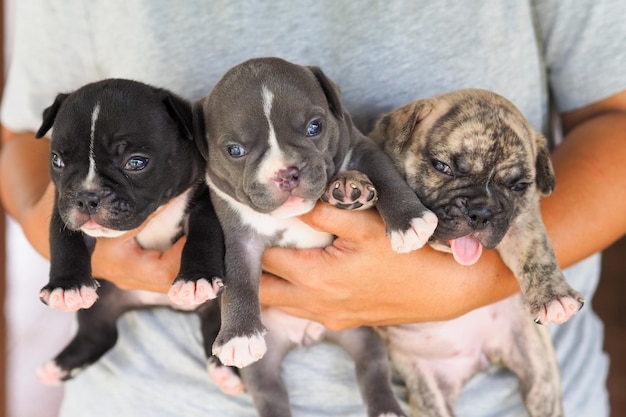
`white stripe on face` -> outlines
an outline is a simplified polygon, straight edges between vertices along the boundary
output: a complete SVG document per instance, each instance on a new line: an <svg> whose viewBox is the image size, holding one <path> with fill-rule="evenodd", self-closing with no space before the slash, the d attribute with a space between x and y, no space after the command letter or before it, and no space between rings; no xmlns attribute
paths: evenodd
<svg viewBox="0 0 626 417"><path fill-rule="evenodd" d="M276 172L287 167L281 150L279 146L275 131L270 117L274 95L266 86L262 87L263 106L264 112L268 125L268 139L269 149L267 150L262 162L260 163L257 177L260 182L264 182L275 177Z"/></svg>
<svg viewBox="0 0 626 417"><path fill-rule="evenodd" d="M96 122L98 118L100 110L100 104L96 103L91 115L90 141L89 150L89 171L86 178L84 182L84 187L88 189L91 185L95 185L96 171L96 166L94 152L95 132L95 128Z"/></svg>

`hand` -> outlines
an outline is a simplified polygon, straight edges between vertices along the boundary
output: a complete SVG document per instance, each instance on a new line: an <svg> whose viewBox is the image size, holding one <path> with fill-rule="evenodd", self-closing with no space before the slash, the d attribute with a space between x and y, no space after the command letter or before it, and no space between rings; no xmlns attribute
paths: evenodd
<svg viewBox="0 0 626 417"><path fill-rule="evenodd" d="M134 233L117 238L98 239L92 259L93 277L103 278L113 283L120 288L127 290L139 289L167 293L180 268L180 259L185 239L181 238L170 248L165 251L147 250L141 248L134 239Z"/></svg>
<svg viewBox="0 0 626 417"><path fill-rule="evenodd" d="M271 248L266 251L263 260L264 274L261 281L260 295L262 304L278 307L293 315L318 321L331 329L341 329L364 325L382 325L450 319L477 307L503 298L519 291L517 282L494 251L487 251L476 265L469 267L459 266L448 253L437 252L428 246L408 254L398 254L393 251L382 220L375 210L355 211L340 210L321 202L314 210L300 218L317 230L323 230L338 236L330 247L304 250L280 248Z"/></svg>

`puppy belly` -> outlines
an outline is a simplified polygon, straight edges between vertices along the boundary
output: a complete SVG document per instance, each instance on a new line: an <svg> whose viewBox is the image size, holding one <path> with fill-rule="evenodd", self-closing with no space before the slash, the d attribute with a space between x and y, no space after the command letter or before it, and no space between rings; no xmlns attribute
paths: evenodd
<svg viewBox="0 0 626 417"><path fill-rule="evenodd" d="M515 296L504 300L472 311L456 319L440 322L420 323L386 327L382 330L389 342L396 366L407 369L417 367L427 369L436 374L444 376L446 380L463 381L475 373L486 369L490 363L490 358L496 357L509 342L512 317L516 309L520 308L519 297Z"/></svg>
<svg viewBox="0 0 626 417"><path fill-rule="evenodd" d="M142 290L134 290L130 292L138 305L149 307L152 306L165 306L169 307L173 309L185 311L191 311L195 310L199 306L195 305L178 305L173 303L168 295L160 293Z"/></svg>
<svg viewBox="0 0 626 417"><path fill-rule="evenodd" d="M326 331L325 327L317 322L296 317L287 314L278 309L272 308L266 308L261 311L262 322L272 333L281 333L281 339L288 341L298 346L308 346L320 340Z"/></svg>

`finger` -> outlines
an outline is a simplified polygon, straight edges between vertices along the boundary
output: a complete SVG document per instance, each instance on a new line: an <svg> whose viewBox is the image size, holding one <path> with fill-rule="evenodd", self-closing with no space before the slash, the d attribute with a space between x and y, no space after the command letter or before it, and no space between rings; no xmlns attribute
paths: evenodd
<svg viewBox="0 0 626 417"><path fill-rule="evenodd" d="M289 282L271 274L264 273L261 278L261 283L259 293L260 301L263 306L277 308L293 316L305 319L320 321L320 315L313 312L307 309L301 307L311 303L306 303L308 297L297 287Z"/></svg>
<svg viewBox="0 0 626 417"><path fill-rule="evenodd" d="M306 275L311 279L311 274L303 274L302 271L311 271L322 263L327 262L327 255L322 248L306 249L299 249L275 247L270 247L264 252L263 259L263 270L274 275L295 281L301 276ZM283 279L279 280L287 282Z"/></svg>
<svg viewBox="0 0 626 417"><path fill-rule="evenodd" d="M299 218L316 230L327 232L340 237L349 236L356 241L366 240L373 235L384 233L385 228L381 218L375 209L363 210L358 211L339 209L327 203L320 202L309 212Z"/></svg>
<svg viewBox="0 0 626 417"><path fill-rule="evenodd" d="M293 292L294 287L293 284L270 273L263 273L260 282L259 295L260 301L262 305L276 307L293 307L294 305L298 305L299 300L293 300L298 296Z"/></svg>

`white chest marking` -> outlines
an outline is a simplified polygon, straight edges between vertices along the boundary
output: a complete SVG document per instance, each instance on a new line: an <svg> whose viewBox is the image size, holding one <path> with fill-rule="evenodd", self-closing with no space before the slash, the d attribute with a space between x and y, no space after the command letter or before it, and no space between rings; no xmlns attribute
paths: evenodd
<svg viewBox="0 0 626 417"><path fill-rule="evenodd" d="M257 177L260 182L264 182L275 177L277 172L287 167L288 165L284 158L283 153L279 145L275 130L271 118L271 113L274 96L272 92L265 86L262 86L263 109L268 125L268 136L267 140L269 146L262 159L259 164L259 168L257 173Z"/></svg>
<svg viewBox="0 0 626 417"><path fill-rule="evenodd" d="M94 153L95 139L95 130L96 122L98 118L100 110L100 105L98 101L94 107L92 111L91 118L90 135L89 156L89 170L87 176L84 181L84 188L88 189L95 184L96 176L96 166Z"/></svg>
<svg viewBox="0 0 626 417"><path fill-rule="evenodd" d="M136 237L138 243L145 249L164 250L168 248L173 244L172 239L182 231L181 224L189 197L190 189L158 209L157 213L141 231Z"/></svg>
<svg viewBox="0 0 626 417"><path fill-rule="evenodd" d="M207 175L206 180L211 189L221 198L227 202L232 209L236 211L242 224L250 227L263 236L270 236L281 235L277 242L272 242L272 245L301 248L311 248L328 246L332 241L332 235L324 232L316 231L296 217L309 211L313 208L316 202L315 200L305 200L297 206L290 208L289 213L290 217L282 217L286 214L278 209L280 217L278 217L272 213L268 214L260 213L241 203L219 189L215 185Z"/></svg>

